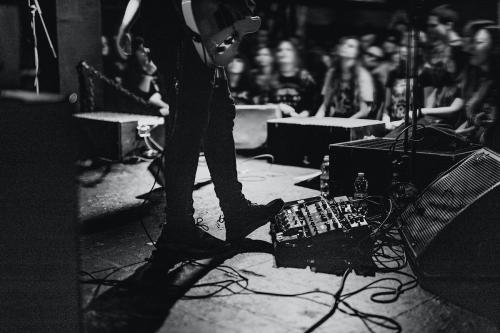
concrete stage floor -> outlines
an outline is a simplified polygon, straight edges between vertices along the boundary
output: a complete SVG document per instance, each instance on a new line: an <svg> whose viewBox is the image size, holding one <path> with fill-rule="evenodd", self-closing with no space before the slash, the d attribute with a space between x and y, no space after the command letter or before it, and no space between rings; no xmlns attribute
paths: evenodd
<svg viewBox="0 0 500 333"><path fill-rule="evenodd" d="M180 288L171 288L172 280L168 278L151 289L131 290L122 285L100 287L96 294L96 284L81 284L83 316L87 332L303 332L328 312L333 303L331 295L317 293L301 297L283 297L249 294L236 285L230 287L236 294L224 290L219 296L205 299L184 299L183 295L202 295L216 290L208 286L187 290ZM141 224L141 220L155 240L159 232L159 226L164 218L164 202L159 190L153 192L152 201L145 205L136 197L148 192L154 183L146 168L147 162L132 165L116 164L80 173L80 183L81 269L99 279L123 280L131 276L140 276L140 270L136 272L153 248ZM418 286L402 294L396 302L385 304L371 302L370 296L375 290L364 291L348 300L350 305L360 311L389 317L398 322L404 332L499 332L498 316L478 309L478 304L490 301L480 298L489 292L482 289L472 301L459 306ZM317 290L335 293L341 281L339 276L311 272L307 269L275 268L273 254L266 253L264 245L261 251L238 254L224 261L223 265L234 268L248 279L248 287L254 290L286 294ZM294 185L294 177L309 175L316 170L270 164L263 160L248 160L238 158L238 168L245 193L251 201L264 202L280 197L287 201L316 196L320 192ZM196 216L201 218L214 236L224 239L224 226L216 221L221 213L211 184L194 191ZM358 318L338 311L316 331L318 332L370 332L369 328ZM233 274L214 269L206 269L191 265L182 274L193 275L192 283L201 278L196 284L234 279ZM349 274L345 286L344 293L356 290L379 278L395 278L408 282L408 277L394 273L365 277ZM270 242L269 224L255 231L249 238ZM202 160L199 169L199 180L208 177L207 169ZM370 328L377 333L398 331L370 324ZM395 281L386 280L376 285L384 287L396 287ZM411 268L405 268L404 272L411 272ZM82 279L89 279L88 275L82 275ZM339 309L348 310L344 305Z"/></svg>

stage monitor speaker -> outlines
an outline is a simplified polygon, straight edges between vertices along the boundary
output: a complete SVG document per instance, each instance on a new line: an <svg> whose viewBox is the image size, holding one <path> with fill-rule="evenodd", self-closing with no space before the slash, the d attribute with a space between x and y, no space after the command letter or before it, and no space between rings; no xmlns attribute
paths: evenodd
<svg viewBox="0 0 500 333"><path fill-rule="evenodd" d="M406 246L406 252L416 273L423 279L491 279L500 279L500 156L489 149L480 149L452 167L427 187L414 202L407 207L400 217L401 234Z"/></svg>

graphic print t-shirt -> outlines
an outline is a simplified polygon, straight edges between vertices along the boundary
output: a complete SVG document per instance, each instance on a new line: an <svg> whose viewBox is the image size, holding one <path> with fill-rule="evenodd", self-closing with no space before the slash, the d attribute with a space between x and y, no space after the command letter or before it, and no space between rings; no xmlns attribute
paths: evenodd
<svg viewBox="0 0 500 333"><path fill-rule="evenodd" d="M391 95L390 101L388 107L387 107L389 115L391 121L401 120L405 118L406 102L407 80L404 71L400 68L396 68L389 73L386 85L386 88L390 89ZM413 89L413 79L410 79L410 96Z"/></svg>
<svg viewBox="0 0 500 333"><path fill-rule="evenodd" d="M316 84L313 78L306 70L302 70L295 75L290 77L279 75L273 84L271 99L272 103L284 103L294 108L297 113L299 113L305 110L312 112L316 109L317 98L316 93Z"/></svg>

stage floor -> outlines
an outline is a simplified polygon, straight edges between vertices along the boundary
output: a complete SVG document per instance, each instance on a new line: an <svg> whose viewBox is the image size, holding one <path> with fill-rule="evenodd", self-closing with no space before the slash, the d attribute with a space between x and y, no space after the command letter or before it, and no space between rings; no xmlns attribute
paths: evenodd
<svg viewBox="0 0 500 333"><path fill-rule="evenodd" d="M95 295L96 284L81 284L83 317L88 332L303 332L328 312L334 301L330 295L317 293L301 297L283 297L250 294L234 284L230 286L235 295L225 290L217 297L202 299L183 299L182 295L202 295L216 290L209 286L191 289L186 293L180 288L170 288L167 278L164 284L160 282L153 290L130 291L121 284L112 287L103 285ZM87 171L79 175L80 185L79 191L80 205L79 215L81 226L81 269L98 279L123 280L132 275L150 254L153 247L141 224L141 220L154 240L160 232L159 226L164 219L164 202L160 190L153 191L150 202L144 205L137 197L149 192L154 182L147 170L147 162L133 165L115 164L92 171ZM349 305L362 312L387 316L398 322L404 332L500 332L498 321L494 324L492 317L481 316L421 288L417 287L402 294L397 301L389 304L375 303L369 299L373 291L368 290L348 299ZM290 294L318 290L335 293L341 281L339 276L311 272L307 269L275 268L273 255L263 251L238 254L224 261L222 265L237 269L247 280L250 289L272 293ZM278 196L288 201L319 195L317 191L294 185L296 178L312 174L317 170L271 164L263 160L249 160L238 158L238 169L245 193L251 201L266 202ZM196 217L202 217L210 233L219 238L224 239L224 226L217 222L221 212L211 184L194 191ZM338 311L316 331L318 332L370 332L363 320ZM408 277L395 273L365 277L349 274L345 286L344 293L356 290L380 278L393 278L408 282ZM201 278L196 284L235 279L232 274L215 269L202 270L192 266L184 272ZM270 242L269 228L269 223L254 232L249 238ZM203 160L199 168L198 181L209 176ZM385 280L377 285L384 287L396 287L396 281ZM386 332L395 330L370 325L374 332ZM81 275L81 279L90 280L89 276ZM404 272L411 272L411 268L405 268ZM340 309L347 310L344 304Z"/></svg>

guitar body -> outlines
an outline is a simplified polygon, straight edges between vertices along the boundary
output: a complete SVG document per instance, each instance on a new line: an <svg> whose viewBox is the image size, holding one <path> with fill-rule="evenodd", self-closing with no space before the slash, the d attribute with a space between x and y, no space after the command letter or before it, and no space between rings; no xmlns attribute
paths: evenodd
<svg viewBox="0 0 500 333"><path fill-rule="evenodd" d="M186 24L193 33L193 43L202 61L209 66L221 67L226 65L237 55L239 46L243 37L247 34L255 32L259 29L261 22L260 16L250 16L238 17L232 9L221 4L216 0L182 0L182 13Z"/></svg>

